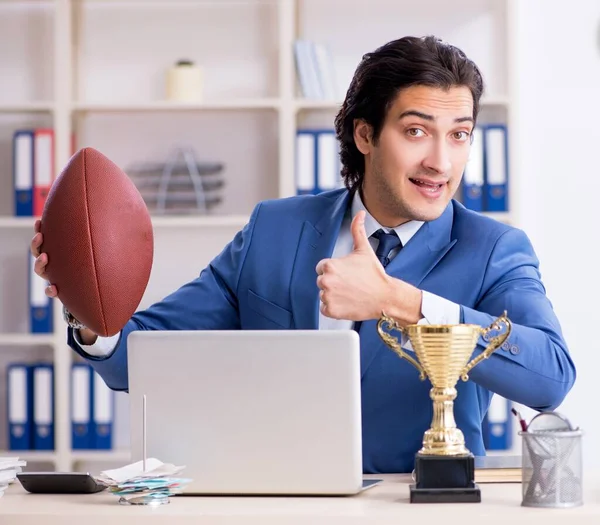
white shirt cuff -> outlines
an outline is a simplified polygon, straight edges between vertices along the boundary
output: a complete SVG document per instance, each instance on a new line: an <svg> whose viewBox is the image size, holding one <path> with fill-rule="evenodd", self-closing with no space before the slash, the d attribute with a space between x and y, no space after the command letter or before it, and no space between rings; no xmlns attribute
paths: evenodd
<svg viewBox="0 0 600 525"><path fill-rule="evenodd" d="M441 297L423 290L422 295L422 301L421 312L424 318L419 321L418 324L459 324L460 320L460 305Z"/></svg>
<svg viewBox="0 0 600 525"><path fill-rule="evenodd" d="M421 313L423 317L417 324L422 325L426 324L430 325L437 324L459 324L460 320L460 305L429 292L423 291L422 298ZM413 351L412 346L407 336L406 337L403 332L402 337L401 347L406 350Z"/></svg>
<svg viewBox="0 0 600 525"><path fill-rule="evenodd" d="M91 345L84 345L81 341L78 330L73 330L73 336L78 345L82 348L82 350L91 356L98 357L105 357L114 351L120 337L120 333L107 337L98 336L95 342Z"/></svg>

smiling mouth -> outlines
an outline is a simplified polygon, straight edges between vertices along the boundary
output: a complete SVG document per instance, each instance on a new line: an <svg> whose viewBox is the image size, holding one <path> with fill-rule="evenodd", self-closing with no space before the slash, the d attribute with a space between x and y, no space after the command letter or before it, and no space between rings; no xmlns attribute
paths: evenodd
<svg viewBox="0 0 600 525"><path fill-rule="evenodd" d="M439 183L435 183L424 181L423 180L410 178L409 180L414 184L417 186L429 191L434 192L435 192L442 188L446 183L447 182Z"/></svg>

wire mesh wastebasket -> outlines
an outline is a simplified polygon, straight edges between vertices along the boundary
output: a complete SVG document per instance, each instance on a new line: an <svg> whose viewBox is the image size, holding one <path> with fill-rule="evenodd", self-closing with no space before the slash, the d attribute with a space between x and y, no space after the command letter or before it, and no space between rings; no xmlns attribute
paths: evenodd
<svg viewBox="0 0 600 525"><path fill-rule="evenodd" d="M572 430L555 430L523 431L518 433L522 438L522 505L532 507L575 507L583 504L582 447L582 438L583 432L579 429Z"/></svg>

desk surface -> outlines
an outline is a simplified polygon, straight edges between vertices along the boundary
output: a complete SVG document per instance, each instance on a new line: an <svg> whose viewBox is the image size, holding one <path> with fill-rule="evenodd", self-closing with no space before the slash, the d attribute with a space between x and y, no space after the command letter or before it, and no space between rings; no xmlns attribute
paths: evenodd
<svg viewBox="0 0 600 525"><path fill-rule="evenodd" d="M585 480L584 505L570 509L550 509L526 508L521 506L521 484L481 484L482 502L478 504L409 504L409 475L385 475L382 483L356 496L344 497L173 497L170 504L155 508L118 505L118 497L106 491L91 495L33 495L24 491L17 480L0 499L0 524L5 525L133 525L166 523L175 525L190 524L246 524L327 525L367 523L387 524L412 523L439 523L443 525L476 523L482 520L488 525L515 525L536 523L539 518L544 524L571 525L581 523L600 524L600 480Z"/></svg>

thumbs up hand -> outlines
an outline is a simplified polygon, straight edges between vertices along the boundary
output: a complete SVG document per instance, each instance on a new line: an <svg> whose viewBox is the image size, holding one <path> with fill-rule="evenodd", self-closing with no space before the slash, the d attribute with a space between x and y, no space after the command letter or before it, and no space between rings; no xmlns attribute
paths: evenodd
<svg viewBox="0 0 600 525"><path fill-rule="evenodd" d="M353 251L345 257L320 260L316 268L317 276L317 284L320 290L321 312L328 317L358 321L368 319L379 318L389 297L392 286L392 281L397 281L386 274L384 270L368 240L364 226L365 212L361 210L354 218L351 225L351 229L353 240Z"/></svg>

